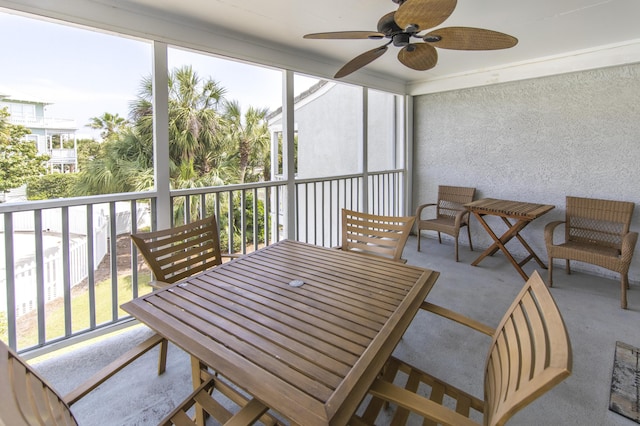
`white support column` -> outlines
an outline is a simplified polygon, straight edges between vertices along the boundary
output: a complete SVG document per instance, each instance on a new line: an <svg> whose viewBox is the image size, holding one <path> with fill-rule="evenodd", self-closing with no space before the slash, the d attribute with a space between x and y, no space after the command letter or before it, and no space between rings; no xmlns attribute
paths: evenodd
<svg viewBox="0 0 640 426"><path fill-rule="evenodd" d="M413 118L414 113L413 108L413 103L414 97L406 94L405 99L405 123L405 144L406 149L405 156L405 168L406 172L405 181L405 215L413 215L413 188L414 166L414 159L413 154L414 150L413 125L414 125Z"/></svg>
<svg viewBox="0 0 640 426"><path fill-rule="evenodd" d="M158 229L167 228L171 226L172 215L170 198L169 159L168 88L167 44L162 42L154 41L153 46L153 140L154 166L154 180L157 193L157 223Z"/></svg>
<svg viewBox="0 0 640 426"><path fill-rule="evenodd" d="M369 208L369 193L368 170L368 90L366 87L362 87L362 163L362 173L363 179L362 192L362 211L368 213L372 212Z"/></svg>
<svg viewBox="0 0 640 426"><path fill-rule="evenodd" d="M286 69L283 74L283 85L284 89L283 96L282 121L283 129L283 173L286 177L287 181L287 206L285 216L286 225L285 234L285 238L296 239L295 225L296 227L295 208L295 140L294 111L294 72Z"/></svg>

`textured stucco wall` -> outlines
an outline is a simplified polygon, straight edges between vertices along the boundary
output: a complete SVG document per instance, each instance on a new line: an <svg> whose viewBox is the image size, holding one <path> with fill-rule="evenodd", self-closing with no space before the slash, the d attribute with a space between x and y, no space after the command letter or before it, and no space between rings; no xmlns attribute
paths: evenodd
<svg viewBox="0 0 640 426"><path fill-rule="evenodd" d="M640 198L640 63L490 86L419 96L415 98L415 143L414 207L421 203L435 201L438 183L477 187L477 198L488 197L528 201L555 205L556 209L532 223L523 233L536 252L546 261L543 233L544 224L564 218L565 195L569 195L630 201L637 203ZM471 235L475 245L482 249L492 242L474 218ZM632 282L640 282L640 250L638 248L630 272ZM575 267L613 277L618 275L577 263ZM636 206L631 229L640 232L640 210ZM509 244L516 253L524 253L515 241ZM461 235L461 243L467 245L466 235ZM498 227L502 223L490 222Z"/></svg>

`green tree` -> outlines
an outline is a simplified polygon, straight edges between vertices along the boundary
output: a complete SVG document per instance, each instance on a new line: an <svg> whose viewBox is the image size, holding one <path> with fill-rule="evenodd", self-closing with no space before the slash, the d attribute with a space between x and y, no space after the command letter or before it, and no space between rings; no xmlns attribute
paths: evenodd
<svg viewBox="0 0 640 426"><path fill-rule="evenodd" d="M222 184L229 181L234 169L230 166L233 155L225 144L227 140L219 135L223 120L219 111L225 90L214 80L201 78L189 66L173 70L169 76L169 171L172 189ZM104 143L102 155L93 161L82 171L77 187L78 195L86 195L147 190L153 187L153 131L152 86L150 76L142 80L138 96L131 106L131 125L113 135Z"/></svg>
<svg viewBox="0 0 640 426"><path fill-rule="evenodd" d="M85 126L98 130L102 130L100 135L103 141L107 141L117 136L119 133L128 128L129 124L127 119L119 116L119 114L111 114L106 112L101 115L102 116L90 118L90 122Z"/></svg>
<svg viewBox="0 0 640 426"><path fill-rule="evenodd" d="M23 126L13 125L8 122L9 113L6 108L0 110L0 193L2 195L11 189L19 187L28 182L32 178L46 173L46 163L50 157L38 154L35 142L23 140L24 136L31 132Z"/></svg>
<svg viewBox="0 0 640 426"><path fill-rule="evenodd" d="M101 143L93 139L79 139L77 142L78 170L83 170L91 162L102 156L104 144Z"/></svg>
<svg viewBox="0 0 640 426"><path fill-rule="evenodd" d="M30 181L27 185L27 198L30 200L41 200L72 197L74 194L74 189L78 175L71 173L53 173L51 174L43 175Z"/></svg>
<svg viewBox="0 0 640 426"><path fill-rule="evenodd" d="M221 144L225 140L219 136L222 119L219 111L224 99L225 89L212 79L202 79L189 65L171 71L168 78L169 90L169 153L172 169L176 174L180 169L180 165L184 162L193 164L194 172L199 175L206 175L226 162L226 147ZM134 101L131 115L141 135L152 135L152 87L150 78L144 78L138 98Z"/></svg>
<svg viewBox="0 0 640 426"><path fill-rule="evenodd" d="M226 141L225 146L232 147L236 154L238 159L237 182L242 183L249 181L257 181L259 176L255 172L262 172L268 165L268 160L270 149L270 136L267 123L265 119L269 109L258 109L250 106L243 117L240 106L237 101L226 102L223 125L225 126L223 134Z"/></svg>
<svg viewBox="0 0 640 426"><path fill-rule="evenodd" d="M139 136L135 129L128 129L116 139L102 143L102 155L90 162L80 171L74 191L75 195L95 195L109 193L143 191L153 187L153 168L152 141L147 138Z"/></svg>

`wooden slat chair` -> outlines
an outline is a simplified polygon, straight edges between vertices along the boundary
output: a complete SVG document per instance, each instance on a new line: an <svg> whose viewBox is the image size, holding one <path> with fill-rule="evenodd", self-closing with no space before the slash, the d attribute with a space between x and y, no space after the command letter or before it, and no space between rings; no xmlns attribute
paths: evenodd
<svg viewBox="0 0 640 426"><path fill-rule="evenodd" d="M153 288L159 288L176 283L191 276L222 264L222 258L238 258L237 254L221 254L219 234L215 214L203 219L172 228L155 231L132 234L131 238L156 278L151 284ZM221 405L216 403L215 407L211 404L210 409L215 418L221 418L225 421L230 419L231 413L227 412ZM201 374L200 381L204 387L210 380L207 366L200 364ZM219 389L228 397L233 394L220 382L223 387ZM179 408L175 413L178 419L184 417ZM236 403L240 404L244 402L236 397Z"/></svg>
<svg viewBox="0 0 640 426"><path fill-rule="evenodd" d="M545 242L549 259L548 272L549 286L553 286L553 259L566 259L566 273L571 274L570 260L580 261L596 265L619 273L621 278L621 307L626 310L627 306L628 272L638 237L638 233L629 231L635 204L631 202L585 198L566 196L566 221L554 221L546 225L544 230ZM565 234L564 242L553 243L554 231L560 224L564 224Z"/></svg>
<svg viewBox="0 0 640 426"><path fill-rule="evenodd" d="M401 425L407 422L411 413L424 418L424 424L461 425L478 425L468 417L474 412L482 414L484 426L502 425L517 412L570 375L572 366L572 352L569 337L561 315L548 289L538 273L534 272L504 316L496 330L447 309L425 302L422 308L461 323L493 337L485 366L484 387L484 400L479 399L396 358L391 358L380 377L374 383L370 389L371 398L361 415L352 417L350 425L373 425L383 406L390 404L395 407L393 421L387 424ZM545 423L542 417L540 423Z"/></svg>
<svg viewBox="0 0 640 426"><path fill-rule="evenodd" d="M155 289L174 283L198 273L222 264L222 257L234 258L238 256L233 254L221 254L220 243L216 218L214 215L182 226L155 231L132 234L131 238L156 278L151 284Z"/></svg>
<svg viewBox="0 0 640 426"><path fill-rule="evenodd" d="M2 341L0 341L0 424L13 426L78 425L70 407L78 398L58 394L37 372ZM199 387L182 403L159 424L164 425L195 425L196 423L186 414L196 401L203 406L205 411L221 423L227 425L250 425L259 419L266 425L277 425L277 420L265 412L269 409L257 400L249 399L224 382L218 377L209 375ZM228 398L237 404L238 408L235 413L231 413L214 399L216 395L213 391L223 389ZM71 394L77 395L78 391Z"/></svg>
<svg viewBox="0 0 640 426"><path fill-rule="evenodd" d="M436 231L438 234L439 243L441 244L441 232L453 236L455 240L455 260L459 261L458 252L458 239L460 228L465 227L467 228L470 249L473 251L469 222L469 211L463 206L473 201L476 189L469 187L445 186L438 186L438 202L420 205L416 210L417 224L417 233L418 241L417 248L420 252L421 231L425 230ZM423 210L428 207L435 207L435 217L428 219L422 219Z"/></svg>
<svg viewBox="0 0 640 426"><path fill-rule="evenodd" d="M365 254L385 257L395 261L406 262L406 260L401 259L402 253L415 220L415 216L387 216L362 213L342 208L342 239L340 249L347 251L352 251Z"/></svg>

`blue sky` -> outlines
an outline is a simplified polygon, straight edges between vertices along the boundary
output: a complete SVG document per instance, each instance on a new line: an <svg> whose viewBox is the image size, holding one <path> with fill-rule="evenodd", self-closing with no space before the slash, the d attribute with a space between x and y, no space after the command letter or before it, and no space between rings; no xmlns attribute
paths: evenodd
<svg viewBox="0 0 640 426"><path fill-rule="evenodd" d="M134 99L143 77L151 75L152 51L151 43L142 41L6 13L0 9L0 38L3 42L3 51L0 69L0 93L27 95L31 98L53 103L47 107L47 115L51 117L75 119L79 136L97 135L85 126L91 118L107 112L127 117L129 102ZM282 75L280 71L245 64L177 49L169 48L169 69L182 65L191 65L202 78L210 77L219 82L227 91L227 98L239 101L243 109L249 106L275 108L281 105ZM304 78L296 79L296 93L306 89L315 80Z"/></svg>

